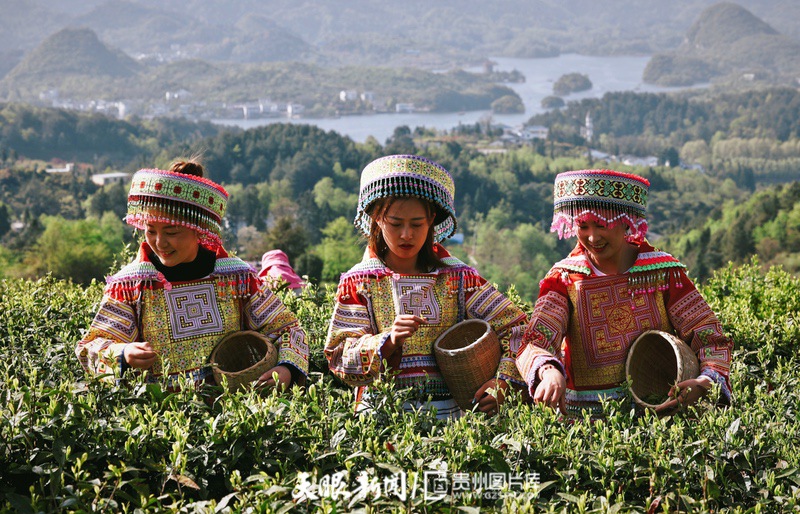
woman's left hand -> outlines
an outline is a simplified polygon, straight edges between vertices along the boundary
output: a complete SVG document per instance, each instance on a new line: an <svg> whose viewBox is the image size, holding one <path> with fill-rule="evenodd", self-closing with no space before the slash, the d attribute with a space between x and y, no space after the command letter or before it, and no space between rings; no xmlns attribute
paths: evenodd
<svg viewBox="0 0 800 514"><path fill-rule="evenodd" d="M292 381L292 374L288 367L283 365L279 365L272 368L260 376L254 385L255 388L272 387L279 384L281 389L284 390L290 386ZM277 373L277 383L272 375Z"/></svg>
<svg viewBox="0 0 800 514"><path fill-rule="evenodd" d="M683 381L672 387L669 393L670 399L658 406L655 410L658 415L669 415L680 409L692 405L707 394L713 384L710 378L701 375L700 377Z"/></svg>
<svg viewBox="0 0 800 514"><path fill-rule="evenodd" d="M497 414L500 406L504 401L508 387L508 383L504 380L496 378L492 378L482 385L476 393L472 402L478 403L478 410L490 416ZM494 389L491 393L488 389Z"/></svg>

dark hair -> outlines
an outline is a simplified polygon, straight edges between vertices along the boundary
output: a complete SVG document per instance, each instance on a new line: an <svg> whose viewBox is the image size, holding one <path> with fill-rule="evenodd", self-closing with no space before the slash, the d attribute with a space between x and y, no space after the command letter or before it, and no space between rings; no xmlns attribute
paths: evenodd
<svg viewBox="0 0 800 514"><path fill-rule="evenodd" d="M169 171L191 175L200 177L204 177L204 168L198 161L192 159L188 160L178 160L173 162L170 167Z"/></svg>
<svg viewBox="0 0 800 514"><path fill-rule="evenodd" d="M435 217L429 228L426 240L417 257L417 267L426 272L439 268L448 266L435 254L433 237L436 220L439 216L439 209L433 202L414 197L404 197L388 196L375 201L366 211L370 218L370 235L368 239L368 246L384 263L388 248L377 220L383 217L396 200L417 199L423 204L429 217Z"/></svg>

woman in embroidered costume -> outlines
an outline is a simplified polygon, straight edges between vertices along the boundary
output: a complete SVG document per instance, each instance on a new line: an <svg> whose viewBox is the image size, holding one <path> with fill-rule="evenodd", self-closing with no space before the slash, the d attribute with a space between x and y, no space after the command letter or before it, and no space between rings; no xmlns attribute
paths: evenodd
<svg viewBox="0 0 800 514"><path fill-rule="evenodd" d="M278 350L278 364L260 377L260 385L274 385L273 372L284 387L294 382L303 383L307 374L308 352L304 333L296 318L257 277L253 268L242 260L228 255L220 240L221 224L228 198L227 190L205 178L201 164L189 161L174 163L170 170L144 169L134 174L128 198L127 223L146 232L136 260L108 279L101 306L86 335L77 345L76 352L82 365L90 372L116 379L129 369L148 370L152 379L168 372L170 379L189 375L198 385L213 376L207 360L216 343L228 333L244 329L259 331L272 340Z"/></svg>
<svg viewBox="0 0 800 514"><path fill-rule="evenodd" d="M435 361L432 346L437 337L460 320L477 317L488 322L501 339L503 353L496 378L489 381L474 395L478 409L493 416L497 411L509 382L522 384L514 359L525 325L525 314L470 267L450 255L439 243L453 234L456 227L453 179L445 169L432 161L414 155L393 155L374 160L363 169L355 224L369 241L362 261L341 277L325 350L331 371L349 385L356 387L359 408L364 405L366 387L390 370L397 372L395 383L404 388L416 388L423 398L432 398L426 407L435 407L440 419L460 415L460 410L449 392ZM496 395L487 393L492 387Z"/></svg>
<svg viewBox="0 0 800 514"><path fill-rule="evenodd" d="M551 230L562 238L577 235L577 245L567 258L555 264L540 284L540 292L517 358L518 367L528 386L534 401L565 409L569 415L579 415L587 409L594 415L601 412L601 398L618 398L624 394L625 364L628 348L640 334L648 330L660 330L674 333L690 345L700 359L700 376L679 383L680 395L662 404L658 411L666 414L677 406L693 404L716 383L721 389L720 403L729 404L731 397L729 374L732 341L722 333L720 323L684 271L685 266L672 256L653 248L645 239L647 225L645 217L649 182L640 176L606 170L583 170L561 173L556 177L554 192L555 209Z"/></svg>

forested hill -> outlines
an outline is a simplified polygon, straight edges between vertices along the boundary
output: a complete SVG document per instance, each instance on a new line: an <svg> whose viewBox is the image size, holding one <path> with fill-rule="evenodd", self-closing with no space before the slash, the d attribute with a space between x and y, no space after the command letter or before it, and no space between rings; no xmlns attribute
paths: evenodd
<svg viewBox="0 0 800 514"><path fill-rule="evenodd" d="M396 3L367 0L329 1L245 0L226 2L207 0L131 0L110 2L103 0L1 0L0 5L0 48L27 52L50 35L66 27L88 27L130 55L151 58L190 58L252 62L301 60L329 65L410 66L438 69L477 62L495 55L524 57L549 56L559 53L646 55L676 48L700 13L718 0L675 0L668 2L642 2L638 0L606 0L602 2L582 0L498 0L489 3L478 0L418 0ZM736 0L739 4L789 37L800 38L800 6L796 1Z"/></svg>
<svg viewBox="0 0 800 514"><path fill-rule="evenodd" d="M708 92L677 95L659 94L609 93L600 99L589 99L568 103L565 108L534 116L528 123L550 126L550 138L567 144L588 145L595 149L615 155L625 154L662 156L662 162L669 149L688 165L699 165L715 175L730 177L743 187L753 188L758 183L797 180L800 175L800 93L796 88L758 89L740 93L715 94ZM580 135L588 112L595 131L589 143Z"/></svg>
<svg viewBox="0 0 800 514"><path fill-rule="evenodd" d="M86 163L74 174L43 174L44 162L27 159L11 145L21 133L29 153L48 160L61 152L50 144L60 136L46 127L59 127L68 135L72 129L80 130L74 138L97 141L107 152L90 162L112 164L111 170L135 171L139 167L166 167L174 157L201 152L211 177L225 184L231 193L225 237L227 246L244 258L257 260L266 249L283 248L301 273L330 282L360 259L362 244L351 225L356 205L360 169L373 158L390 153L420 153L439 162L452 172L457 186L456 204L464 245L449 245L458 256L475 264L486 277L504 287L515 286L527 299L536 294L538 282L550 265L569 251L570 241L558 241L548 230L552 214L552 181L558 172L601 165L642 174L651 181L650 224L654 237L660 236L679 257L685 252L690 259L703 247L684 245L682 235L712 219L725 219L727 206L742 204L750 194L730 180L694 170L667 167L647 168L593 162L564 146L553 157L545 146L510 149L505 153L483 154L476 149L475 135L441 137L434 132L400 127L385 147L374 141L361 143L306 125L275 124L255 129L203 133L203 128L180 122L123 122L64 112L7 106L0 112L4 121L0 141L0 268L5 276L37 276L49 272L84 283L106 274L112 263L126 260L117 255L125 242L132 242L130 231L123 226L126 184L98 187L90 181ZM702 274L730 260L747 260L749 245L725 255L721 261L706 260ZM792 265L793 247L787 246L788 255L765 254L763 259ZM769 236L780 243L791 241L790 227L785 234ZM708 244L718 245L716 236L708 238ZM756 253L769 246L755 244Z"/></svg>
<svg viewBox="0 0 800 514"><path fill-rule="evenodd" d="M782 186L775 186L759 191L743 203L728 202L694 229L667 237L661 243L683 258L694 274L704 280L727 262L743 263L752 255L758 255L762 265L782 265L786 269L796 272L800 269L800 181Z"/></svg>
<svg viewBox="0 0 800 514"><path fill-rule="evenodd" d="M366 67L325 67L309 62L267 62L248 64L186 58L145 63L133 60L111 44L102 43L91 29L64 29L48 38L23 58L0 82L0 98L31 103L40 102L42 95L51 99L86 104L90 102L123 103L127 109L142 113L167 109L165 94L179 92L191 98L191 115L204 119L221 116L237 103L271 104L276 102L300 104L307 108L304 113L314 115L335 115L341 109L367 109L378 112L395 111L397 103L411 103L416 110L449 111L492 109L495 101L502 99L513 110L522 110L522 102L517 93L507 86L495 83L492 74L453 70L442 73L410 68ZM342 105L340 94L342 90L368 93L371 100L351 101L351 105ZM247 18L247 24L259 25L259 21Z"/></svg>
<svg viewBox="0 0 800 514"><path fill-rule="evenodd" d="M684 43L674 51L655 55L648 64L643 77L644 81L664 85L689 85L727 76L729 81L741 81L744 75L747 80L791 84L800 72L800 40L781 34L772 27L741 6L730 2L722 2L703 11L687 33Z"/></svg>

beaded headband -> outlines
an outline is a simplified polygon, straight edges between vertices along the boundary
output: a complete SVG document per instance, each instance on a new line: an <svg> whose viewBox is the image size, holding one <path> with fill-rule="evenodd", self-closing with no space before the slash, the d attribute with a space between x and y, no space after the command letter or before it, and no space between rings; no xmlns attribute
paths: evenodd
<svg viewBox="0 0 800 514"><path fill-rule="evenodd" d="M455 189L453 179L447 170L440 165L428 159L413 155L391 155L374 160L365 167L361 175L359 200L354 225L369 238L371 218L367 213L371 205L378 199L389 197L413 197L433 202L438 208L439 212L434 222L434 241L439 242L451 236L456 230L456 217L454 205L454 197Z"/></svg>
<svg viewBox="0 0 800 514"><path fill-rule="evenodd" d="M201 243L211 248L221 247L221 221L225 211L229 194L223 187L206 178L169 171L154 169L143 169L134 174L128 197L126 223L144 231L148 222L161 222L184 226L198 232Z"/></svg>
<svg viewBox="0 0 800 514"><path fill-rule="evenodd" d="M557 232L561 239L576 236L576 226L579 221L590 219L604 224L610 228L619 223L624 223L629 229L628 240L643 240L647 231L646 210L649 181L636 175L608 170L581 170L561 173L556 176L554 188L554 215L550 232Z"/></svg>

